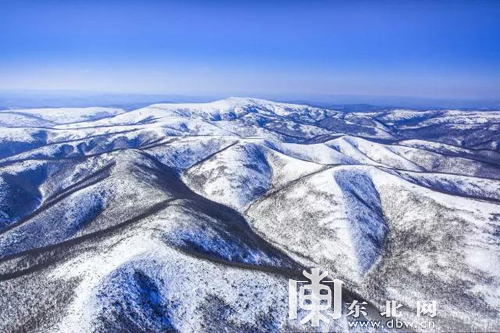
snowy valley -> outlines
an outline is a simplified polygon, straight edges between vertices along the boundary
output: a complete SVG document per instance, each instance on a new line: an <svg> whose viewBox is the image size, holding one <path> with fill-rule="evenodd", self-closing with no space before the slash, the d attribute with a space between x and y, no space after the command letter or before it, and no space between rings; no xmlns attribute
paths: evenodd
<svg viewBox="0 0 500 333"><path fill-rule="evenodd" d="M439 332L465 331L500 332L500 111L416 110L390 109L380 111L352 112L247 98L231 98L210 103L158 104L129 111L116 108L32 109L0 111L0 332L294 332L315 330L288 318L288 279L300 279L303 270L321 266L331 277L344 281L344 300L365 300L373 309L380 310L388 299L401 302L404 319L415 320L415 300L436 300L439 308L435 321ZM325 331L348 331L346 316L321 328Z"/></svg>

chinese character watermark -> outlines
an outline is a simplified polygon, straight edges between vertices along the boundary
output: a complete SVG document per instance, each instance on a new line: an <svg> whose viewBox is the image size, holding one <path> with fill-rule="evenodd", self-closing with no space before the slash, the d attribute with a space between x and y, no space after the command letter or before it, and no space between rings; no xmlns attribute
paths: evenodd
<svg viewBox="0 0 500 333"><path fill-rule="evenodd" d="M310 273L304 270L303 274L310 281L303 281L289 280L289 319L297 319L297 283L311 283L300 286L298 297L298 307L309 312L299 323L304 324L310 322L313 327L319 327L320 321L329 322L329 318L324 315L323 311L329 310L333 307L333 312L327 314L333 319L337 319L341 317L342 305L342 281L336 279L329 281L322 281L329 274L326 271L321 274L319 268L313 268ZM324 283L333 283L333 301L332 298L332 291L329 285Z"/></svg>
<svg viewBox="0 0 500 333"><path fill-rule="evenodd" d="M398 309L403 306L402 304L398 304L398 302L396 301L386 301L385 311L380 313L381 316L389 318L390 317L401 317L402 315L399 311L398 313Z"/></svg>
<svg viewBox="0 0 500 333"><path fill-rule="evenodd" d="M437 313L437 306L436 301L432 301L428 302L417 301L417 317L419 317L422 315L427 315L431 317L435 317Z"/></svg>
<svg viewBox="0 0 500 333"><path fill-rule="evenodd" d="M363 316L367 316L366 308L365 305L367 305L367 302L364 302L360 303L356 300L355 299L352 303L348 303L349 307L348 308L349 312L347 315L347 316L351 316L351 315L356 318L357 318L362 314Z"/></svg>
<svg viewBox="0 0 500 333"><path fill-rule="evenodd" d="M302 275L309 280L299 281L289 279L289 319L297 319L299 308L308 312L300 321L301 324L305 324L310 323L312 327L319 327L321 322L329 323L329 319L339 319L342 314L342 286L343 282L337 279L327 280L328 272L320 273L320 268L312 268L310 273L304 270ZM367 308L369 304L365 301L354 300L346 304L347 312L346 317L361 318L365 324L367 319L371 322ZM403 316L401 309L404 305L394 300L390 300L385 302L385 311L379 312L380 316L387 318L399 318ZM417 301L417 317L424 316L435 317L437 310L437 301ZM385 324L387 325L394 324L392 319Z"/></svg>

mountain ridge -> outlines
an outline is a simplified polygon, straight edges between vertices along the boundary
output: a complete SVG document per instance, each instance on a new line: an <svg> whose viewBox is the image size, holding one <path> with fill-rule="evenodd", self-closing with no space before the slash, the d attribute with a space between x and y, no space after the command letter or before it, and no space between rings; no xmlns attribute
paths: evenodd
<svg viewBox="0 0 500 333"><path fill-rule="evenodd" d="M244 98L232 98L208 103L156 104L135 110L105 109L40 109L0 111L0 296L0 329L7 331L73 332L76 326L82 332L101 331L210 332L210 326L241 332L303 331L308 329L287 317L288 278L298 277L305 268L320 267L344 282L347 297L368 301L372 310L380 310L388 298L404 303L404 319L415 320L415 300L436 299L440 305L436 332L499 329L500 275L494 270L500 259L500 146L500 112L430 110L426 111L391 110L348 113L338 110ZM322 329L348 331L346 318L325 325ZM470 304L473 309L456 309L455 304ZM479 320L469 323L470 312Z"/></svg>

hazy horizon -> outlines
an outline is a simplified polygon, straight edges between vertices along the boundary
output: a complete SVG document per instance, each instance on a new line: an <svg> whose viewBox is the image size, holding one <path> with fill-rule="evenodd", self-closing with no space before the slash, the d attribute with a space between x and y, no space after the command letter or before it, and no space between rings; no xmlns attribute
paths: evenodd
<svg viewBox="0 0 500 333"><path fill-rule="evenodd" d="M240 97L264 99L273 101L303 104L325 107L366 105L381 108L387 108L440 109L483 109L496 110L500 109L500 100L494 99L436 99L412 96L357 95L315 95L293 94L289 95L255 94L240 95L236 94L208 94L202 95L164 94L149 94L132 92L122 93L115 93L103 91L48 90L0 90L0 109L30 108L45 107L77 107L100 106L116 106L130 109L156 103L199 103L210 102L231 97Z"/></svg>

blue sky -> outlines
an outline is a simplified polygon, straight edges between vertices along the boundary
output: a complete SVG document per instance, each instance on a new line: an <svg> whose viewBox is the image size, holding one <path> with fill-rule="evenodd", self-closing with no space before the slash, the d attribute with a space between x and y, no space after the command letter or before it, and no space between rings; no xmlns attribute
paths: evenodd
<svg viewBox="0 0 500 333"><path fill-rule="evenodd" d="M0 89L57 89L197 95L227 95L280 96L286 98L341 94L403 96L442 98L500 99L500 1L194 1L52 1L0 1Z"/></svg>

